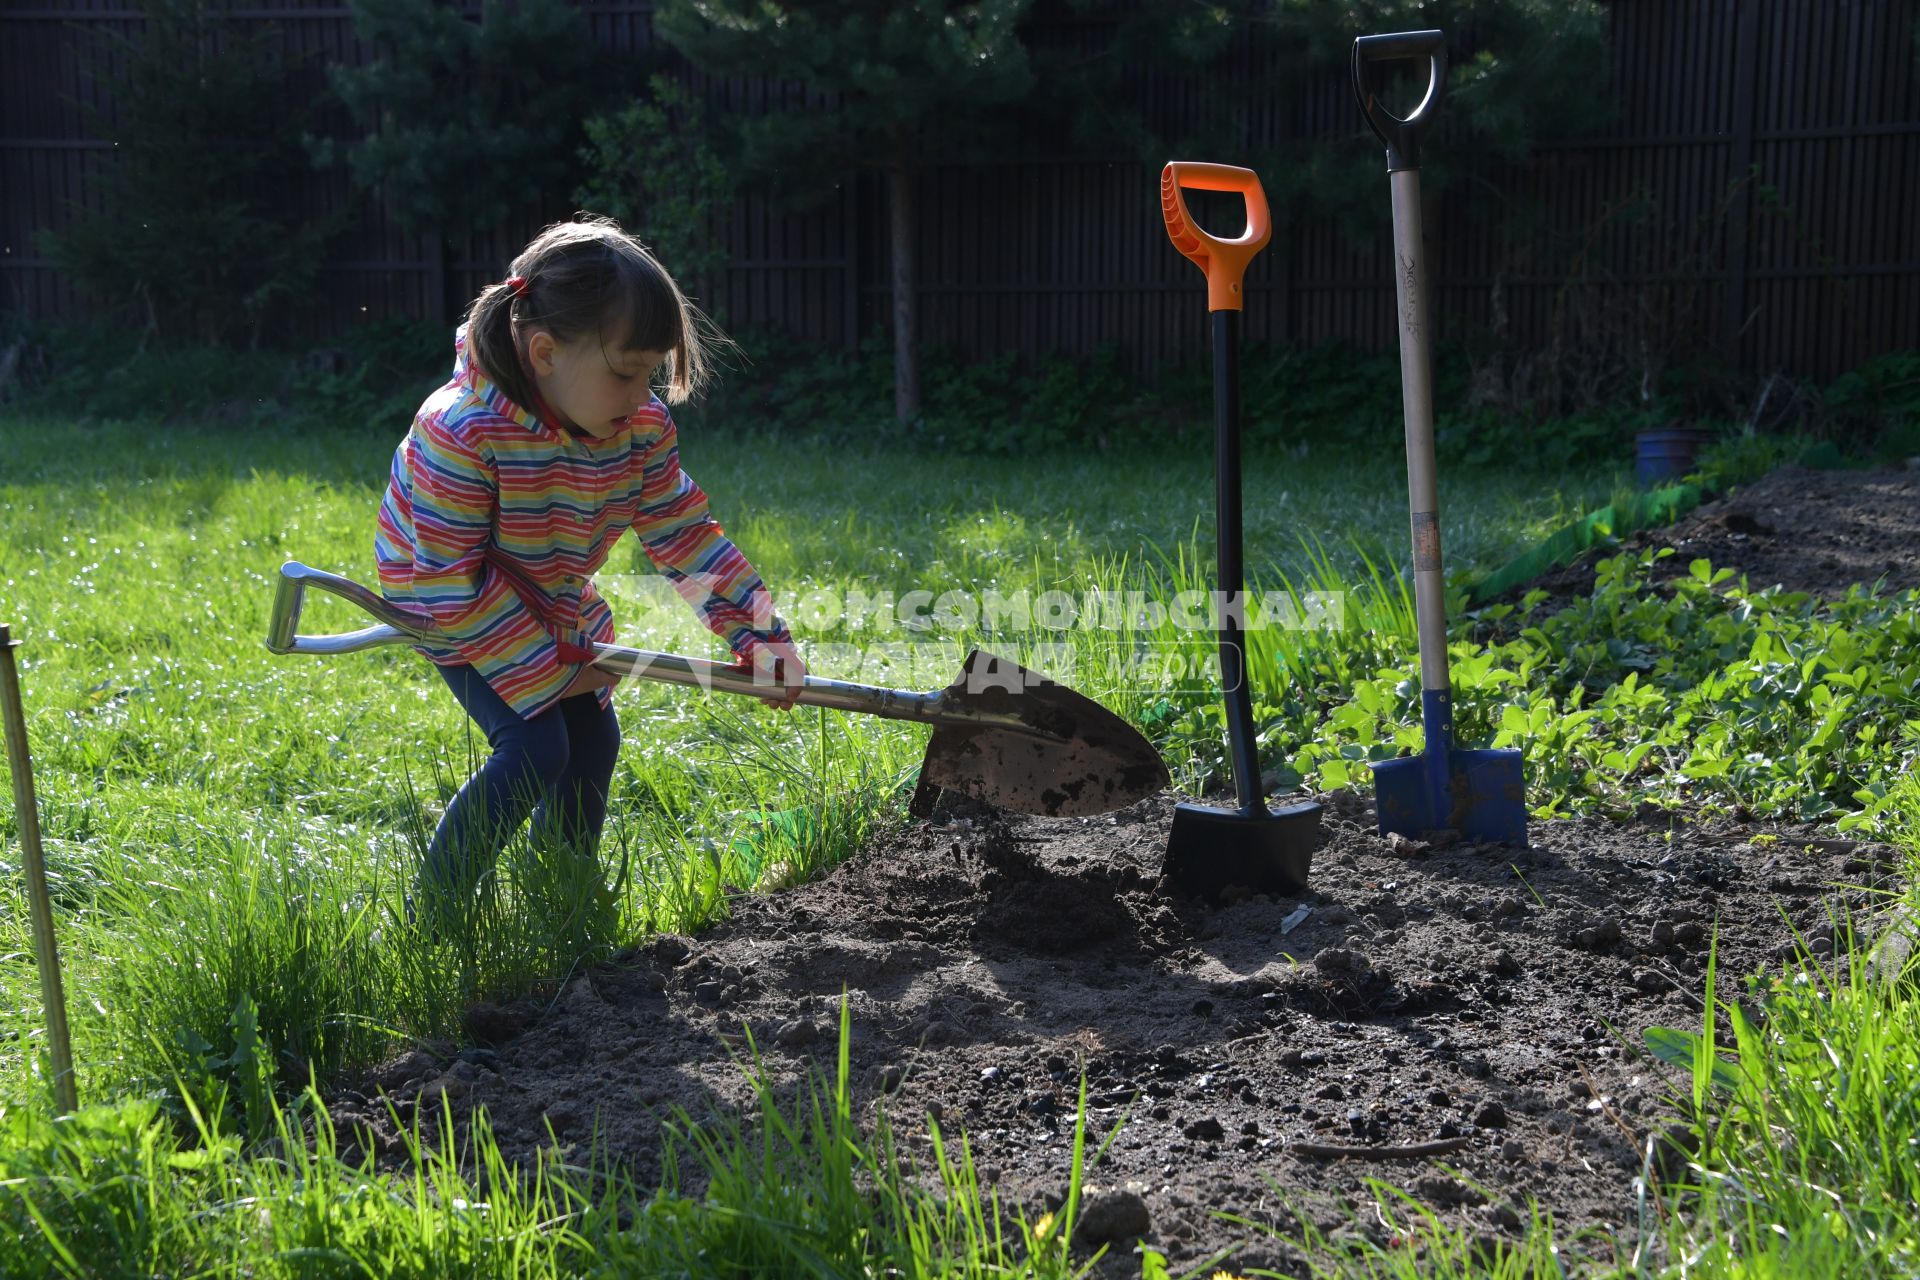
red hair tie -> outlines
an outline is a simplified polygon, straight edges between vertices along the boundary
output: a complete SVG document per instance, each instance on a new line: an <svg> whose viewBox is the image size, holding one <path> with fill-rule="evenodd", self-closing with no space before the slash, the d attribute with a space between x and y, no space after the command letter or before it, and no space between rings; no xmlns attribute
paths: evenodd
<svg viewBox="0 0 1920 1280"><path fill-rule="evenodd" d="M527 292L527 282L524 276L515 275L507 278L504 282L506 286L515 297L525 297Z"/></svg>

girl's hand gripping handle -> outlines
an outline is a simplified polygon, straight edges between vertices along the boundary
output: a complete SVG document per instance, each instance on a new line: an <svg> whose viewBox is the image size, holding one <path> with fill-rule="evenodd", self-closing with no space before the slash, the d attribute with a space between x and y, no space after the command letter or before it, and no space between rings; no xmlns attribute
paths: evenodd
<svg viewBox="0 0 1920 1280"><path fill-rule="evenodd" d="M734 667L743 674L752 674L756 685L755 693L770 705L782 710L790 710L805 687L808 669L803 657L790 641L766 641L753 646L749 657L736 663Z"/></svg>
<svg viewBox="0 0 1920 1280"><path fill-rule="evenodd" d="M1203 269L1208 279L1209 312L1243 309L1242 279L1249 261L1265 247L1271 236L1270 214L1261 184L1255 172L1242 167L1194 162L1168 162L1163 171L1161 185L1163 216L1170 239L1178 250ZM1248 229L1233 241L1216 238L1198 227L1187 208L1181 188L1241 193L1245 200Z"/></svg>

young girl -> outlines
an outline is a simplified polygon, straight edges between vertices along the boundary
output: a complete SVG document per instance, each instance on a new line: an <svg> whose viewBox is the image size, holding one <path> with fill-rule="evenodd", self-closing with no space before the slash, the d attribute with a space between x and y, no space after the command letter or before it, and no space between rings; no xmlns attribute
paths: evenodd
<svg viewBox="0 0 1920 1280"><path fill-rule="evenodd" d="M614 639L611 612L590 581L623 531L633 528L650 558L710 627L768 683L768 701L789 708L806 670L758 575L710 516L705 494L679 466L675 424L652 389L658 377L668 400L681 404L704 382L708 367L698 314L650 252L608 220L581 220L550 226L513 261L507 280L481 291L456 337L454 374L423 405L395 454L375 546L381 587L388 600L426 610L450 639L446 646L419 646L490 743L491 756L449 805L431 842L419 883L437 917L470 904L474 883L531 811L534 840L569 842L590 857L600 835L620 735L609 692L619 678L591 667L592 644Z"/></svg>

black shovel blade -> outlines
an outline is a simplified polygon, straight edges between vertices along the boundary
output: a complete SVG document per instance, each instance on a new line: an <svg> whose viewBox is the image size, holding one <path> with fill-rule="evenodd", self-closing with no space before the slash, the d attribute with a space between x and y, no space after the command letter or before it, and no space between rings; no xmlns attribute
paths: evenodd
<svg viewBox="0 0 1920 1280"><path fill-rule="evenodd" d="M1012 661L977 650L969 653L960 676L942 692L947 705L1016 716L1039 734L1018 729L944 724L936 727L923 760L920 786L910 810L918 817L929 817L939 787L1006 809L1047 816L1089 816L1121 808L1168 786L1170 776L1158 752L1137 729L1099 703Z"/></svg>

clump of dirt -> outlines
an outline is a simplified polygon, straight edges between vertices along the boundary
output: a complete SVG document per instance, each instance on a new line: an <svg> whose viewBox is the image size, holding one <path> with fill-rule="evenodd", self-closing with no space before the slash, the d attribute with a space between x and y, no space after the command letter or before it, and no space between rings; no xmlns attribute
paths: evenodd
<svg viewBox="0 0 1920 1280"><path fill-rule="evenodd" d="M1775 585L1825 598L1842 598L1851 585L1884 581L1887 593L1920 587L1920 471L1819 471L1787 466L1697 509L1672 527L1630 535L1621 544L1630 553L1670 546L1676 553L1654 567L1652 581L1661 582L1687 573L1690 562L1701 557L1745 574L1754 589ZM1548 573L1512 594L1540 587L1551 594L1538 611L1547 614L1592 591L1596 554Z"/></svg>
<svg viewBox="0 0 1920 1280"><path fill-rule="evenodd" d="M448 1060L417 1050L336 1099L336 1116L391 1153L399 1148L379 1093L396 1098L403 1121L424 1101L485 1107L503 1150L525 1160L554 1137L583 1151L596 1126L607 1151L644 1178L659 1172L662 1121L677 1107L696 1117L750 1111L755 1098L739 1063L748 1030L781 1093L832 1067L839 1001L849 1002L858 1105L885 1105L910 1151L926 1152L926 1116L965 1130L978 1163L1003 1195L1037 1210L1065 1191L1078 1086L1085 1075L1094 1131L1120 1133L1089 1179L1099 1191L1081 1237L1114 1241L1112 1274L1137 1274L1136 1234L1185 1264L1238 1244L1237 1267L1289 1264L1288 1251L1217 1213L1292 1227L1284 1196L1329 1230L1348 1221L1340 1203L1377 1175L1408 1188L1448 1220L1490 1234L1517 1229L1533 1196L1566 1227L1628 1225L1647 1142L1671 1118L1662 1099L1677 1085L1640 1047L1648 1026L1698 1027L1708 950L1716 945L1722 980L1791 962L1796 927L1820 956L1832 952L1832 917L1864 908L1868 889L1891 874L1890 854L1795 827L1702 829L1583 820L1535 822L1528 850L1463 842L1440 846L1379 837L1369 800L1340 792L1329 798L1309 892L1298 898L1243 896L1220 907L1171 897L1160 875L1176 797L1162 794L1100 819L1043 819L974 811L908 827L807 886L737 901L732 919L699 938L665 937L576 979L549 1004L475 1010L475 1046ZM1493 1199L1440 1171L1437 1160L1458 1169Z"/></svg>

